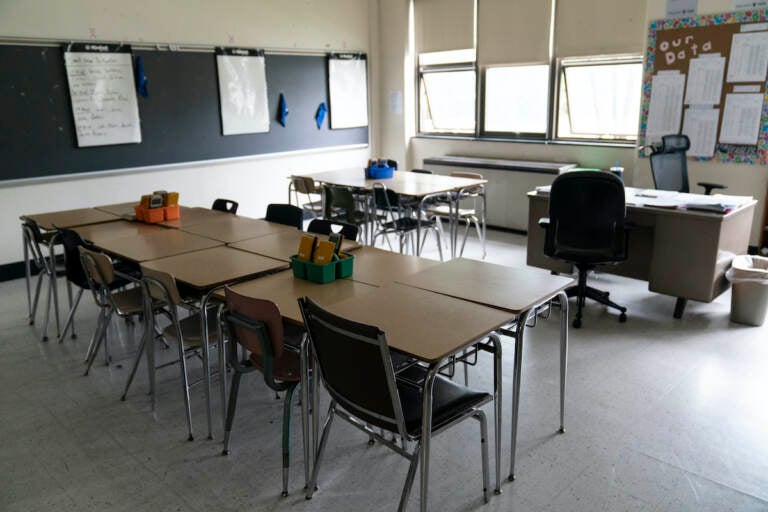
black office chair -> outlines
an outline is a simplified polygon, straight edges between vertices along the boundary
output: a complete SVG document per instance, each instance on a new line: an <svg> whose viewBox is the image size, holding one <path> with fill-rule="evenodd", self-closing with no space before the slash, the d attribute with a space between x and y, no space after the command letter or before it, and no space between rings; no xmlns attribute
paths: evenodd
<svg viewBox="0 0 768 512"><path fill-rule="evenodd" d="M295 227L301 231L303 224L303 210L299 207L289 204L268 204L265 220Z"/></svg>
<svg viewBox="0 0 768 512"><path fill-rule="evenodd" d="M325 235L330 235L333 231L332 227L337 226L341 228L339 231L346 240L356 240L359 232L359 227L355 225L340 221L325 219L314 219L311 220L307 229L307 232Z"/></svg>
<svg viewBox="0 0 768 512"><path fill-rule="evenodd" d="M650 162L655 188L659 190L666 190L689 193L686 152L690 147L690 141L687 135L664 135L661 145L652 148L653 152L650 156ZM697 184L705 189L705 194L710 196L712 189L727 189L726 185L708 182L698 182Z"/></svg>
<svg viewBox="0 0 768 512"><path fill-rule="evenodd" d="M619 322L626 322L626 308L609 300L609 293L587 286L587 273L598 265L613 264L626 260L628 236L625 226L626 209L624 187L621 179L608 172L592 171L572 171L558 176L552 184L549 203L549 218L541 218L538 224L546 229L544 252L547 256L564 260L575 265L578 270L578 284L566 290L569 297L577 296L577 312L573 324L574 329L581 327L582 310L586 297L620 311Z"/></svg>
<svg viewBox="0 0 768 512"><path fill-rule="evenodd" d="M227 199L217 198L213 203L211 207L212 210L220 211L229 213L236 214L239 204L235 201Z"/></svg>

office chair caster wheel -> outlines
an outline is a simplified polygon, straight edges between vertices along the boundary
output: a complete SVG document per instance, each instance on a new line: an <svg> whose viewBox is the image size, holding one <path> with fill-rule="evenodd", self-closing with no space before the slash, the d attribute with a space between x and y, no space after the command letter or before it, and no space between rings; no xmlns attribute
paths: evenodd
<svg viewBox="0 0 768 512"><path fill-rule="evenodd" d="M573 328L577 328L577 329L581 327L581 319L577 318L573 320L572 324Z"/></svg>
<svg viewBox="0 0 768 512"><path fill-rule="evenodd" d="M621 323L625 323L627 319L627 314L622 312L619 317L619 322Z"/></svg>

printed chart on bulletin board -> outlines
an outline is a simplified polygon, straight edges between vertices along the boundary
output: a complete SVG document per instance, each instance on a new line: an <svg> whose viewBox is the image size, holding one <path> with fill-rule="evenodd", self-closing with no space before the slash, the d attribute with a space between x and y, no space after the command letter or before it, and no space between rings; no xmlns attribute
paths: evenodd
<svg viewBox="0 0 768 512"><path fill-rule="evenodd" d="M692 144L687 155L704 161L733 162L765 165L768 161L768 41L768 10L750 11L655 21L650 24L647 52L645 64L640 132L641 147L659 143L663 135L682 133L688 135Z"/></svg>

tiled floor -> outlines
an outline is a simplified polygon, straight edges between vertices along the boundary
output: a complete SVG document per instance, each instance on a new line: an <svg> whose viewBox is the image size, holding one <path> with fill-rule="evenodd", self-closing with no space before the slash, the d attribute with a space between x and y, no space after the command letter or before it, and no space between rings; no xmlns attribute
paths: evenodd
<svg viewBox="0 0 768 512"><path fill-rule="evenodd" d="M768 510L768 326L752 328L729 323L729 293L710 304L691 303L682 321L671 318L674 299L648 292L646 283L600 273L593 284L611 291L615 300L629 307L629 321L619 325L616 314L590 303L581 330L571 330L566 435L558 435L558 365L557 320L541 321L529 332L525 349L517 480L503 485L503 494L482 505L479 446L476 422L467 422L437 437L433 444L430 510L541 511L685 511ZM304 501L299 412L295 411L293 467L289 498L280 498L280 403L257 376L244 381L230 456L222 457L220 426L213 441L205 440L202 388L193 389L193 414L197 437L188 443L177 367L160 370L157 413L150 413L145 368L141 368L127 402L119 401L138 333L119 321L112 332L114 363L107 368L100 359L88 377L82 377L84 352L96 312L89 295L84 296L77 322L78 340L40 342L39 327L27 325L24 280L0 283L0 484L0 511L276 510L327 511L395 510L408 462L382 446L368 447L366 437L342 422L335 423L315 498ZM487 260L510 265L525 264L524 237L491 232ZM508 466L512 348L506 343L503 469ZM483 359L471 372L471 383L481 387L490 383L491 366ZM480 257L479 246L472 242L465 256ZM418 494L415 486L408 509L416 511ZM431 238L426 249L436 257Z"/></svg>

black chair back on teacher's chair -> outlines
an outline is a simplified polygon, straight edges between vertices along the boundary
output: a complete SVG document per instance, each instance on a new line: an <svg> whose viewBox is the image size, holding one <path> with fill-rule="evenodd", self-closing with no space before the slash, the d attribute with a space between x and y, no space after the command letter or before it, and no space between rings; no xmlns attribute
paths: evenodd
<svg viewBox="0 0 768 512"><path fill-rule="evenodd" d="M626 207L624 187L621 179L608 172L592 171L573 171L558 176L552 184L549 202L549 219L540 219L539 224L546 229L544 252L547 256L570 262L578 268L579 283L567 291L568 295L577 297L577 313L572 326L580 328L583 305L587 297L619 310L621 323L626 320L626 308L614 303L608 299L609 293L586 286L587 273L598 265L614 264L627 259L627 232L625 228Z"/></svg>

